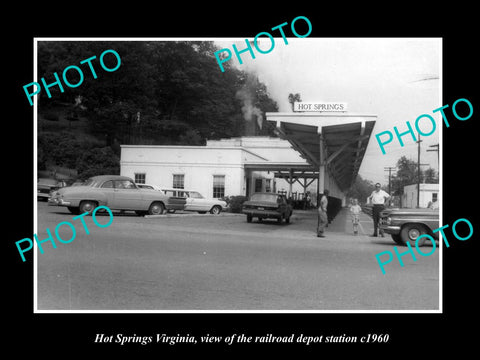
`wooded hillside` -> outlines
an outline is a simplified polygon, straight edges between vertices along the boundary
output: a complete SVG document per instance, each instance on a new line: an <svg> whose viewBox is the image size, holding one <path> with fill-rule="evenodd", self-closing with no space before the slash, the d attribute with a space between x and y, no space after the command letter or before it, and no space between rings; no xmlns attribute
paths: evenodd
<svg viewBox="0 0 480 360"><path fill-rule="evenodd" d="M120 144L170 144L203 145L205 140L248 135L273 135L264 120L265 111L278 111L277 103L269 97L266 86L258 81L257 77L234 68L226 64L226 72L220 72L213 53L217 50L213 42L195 41L42 41L38 43L38 82L43 77L48 85L55 81L54 71L61 80L64 69L71 65L79 66L85 78L78 87L72 88L63 84L64 93L56 86L50 87L51 99L42 88L39 96L38 139L38 165L40 170L58 166L77 169L81 178L91 174L84 162L88 159L90 167L97 168L104 166L113 171L118 167ZM100 65L99 56L107 49L114 49L121 56L121 66L115 72L105 72ZM68 80L73 84L80 82L80 76L76 70L68 71ZM96 56L91 62L98 78L93 77L88 63L79 64L83 60ZM111 59L105 57L105 63Z"/></svg>

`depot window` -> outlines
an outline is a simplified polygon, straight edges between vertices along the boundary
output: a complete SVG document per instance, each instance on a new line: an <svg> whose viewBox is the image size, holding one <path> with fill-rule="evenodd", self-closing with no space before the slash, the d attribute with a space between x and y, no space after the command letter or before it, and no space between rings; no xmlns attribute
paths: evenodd
<svg viewBox="0 0 480 360"><path fill-rule="evenodd" d="M145 184L146 174L144 173L135 173L134 176L135 183L141 184Z"/></svg>
<svg viewBox="0 0 480 360"><path fill-rule="evenodd" d="M173 188L184 189L184 174L173 174Z"/></svg>
<svg viewBox="0 0 480 360"><path fill-rule="evenodd" d="M225 175L214 175L213 178L213 197L216 198L220 198L225 196Z"/></svg>

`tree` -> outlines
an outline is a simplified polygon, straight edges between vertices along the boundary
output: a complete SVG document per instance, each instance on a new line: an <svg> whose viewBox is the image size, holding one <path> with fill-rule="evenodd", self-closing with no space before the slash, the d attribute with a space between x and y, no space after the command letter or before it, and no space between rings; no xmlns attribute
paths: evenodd
<svg viewBox="0 0 480 360"><path fill-rule="evenodd" d="M63 85L64 93L60 92L57 85L51 88L52 98L47 98L45 90L40 93L41 98L39 112L46 112L49 108L75 104L81 98L81 112L88 120L89 132L111 144L116 137L123 143L126 139L128 123L139 111L146 114L152 111L157 106L153 91L153 76L155 72L150 62L148 42L71 41L60 42L52 41L41 41L38 46L39 72L40 76L45 77L47 83L53 82L55 71L62 79L62 71L68 66L74 65L80 68L85 79L78 87L72 88ZM107 72L102 69L99 60L100 55L107 49L114 49L121 56L121 64L119 69L113 72ZM80 65L81 60L97 56L91 63L96 72L96 80L87 64ZM75 78L76 72L70 71L69 76L70 83L76 83L80 80ZM107 67L109 59L105 56L104 61Z"/></svg>
<svg viewBox="0 0 480 360"><path fill-rule="evenodd" d="M119 158L110 147L105 147L101 148L94 148L82 153L77 162L78 178L84 180L92 176L107 174L110 175L114 175L119 174L120 169Z"/></svg>
<svg viewBox="0 0 480 360"><path fill-rule="evenodd" d="M252 76L226 63L223 74L219 69L214 54L218 49L212 41L39 41L38 46L38 57L39 77L45 77L46 83L53 83L55 72L62 81L63 70L69 66L78 66L84 77L80 85L72 89L65 85L63 94L56 84L51 87L52 98L48 98L45 91L40 92L39 112L45 118L47 112L58 118L71 117L78 121L75 127L67 137L71 143L60 146L59 141L43 142L39 154L40 165L45 167L48 162L87 167L85 159L79 160L79 149L85 151L93 148L79 143L83 131L99 140L102 145L96 144L96 148L106 145L113 149L114 154L119 155L119 144L149 144L156 145L169 144L202 145L206 139L216 139L244 135L245 121L242 115L243 100L235 96L245 85L246 80ZM263 118L266 111L279 111L276 102L270 98L266 86L257 80L252 87L252 103ZM116 50L121 59L121 66L113 72L104 71L99 60L101 54L108 49ZM67 73L70 83L75 84L81 81L78 72L72 70ZM259 135L272 135L272 130L263 125L261 120ZM97 78L93 77L89 64L80 61L96 56L91 63L96 72ZM103 60L108 69L117 64L108 64L111 58L106 55ZM98 157L104 156L104 150L98 152ZM89 153L93 162L96 154ZM80 173L89 173L83 167Z"/></svg>
<svg viewBox="0 0 480 360"><path fill-rule="evenodd" d="M438 180L437 172L433 168L429 168L425 170L424 169L423 175L424 173L424 182L427 183L438 183L439 178Z"/></svg>
<svg viewBox="0 0 480 360"><path fill-rule="evenodd" d="M55 165L71 169L75 169L78 159L83 151L90 149L99 145L100 142L90 139L78 139L71 133L64 131L59 133L43 132L38 134L38 139L37 143L38 151L38 168L43 170L47 169L48 165Z"/></svg>
<svg viewBox="0 0 480 360"><path fill-rule="evenodd" d="M422 183L423 177L423 173L424 172L420 171L420 179L418 179L418 175L417 168L418 167L417 162L406 158L406 156L402 156L397 162L396 166L397 168L396 174L392 178L392 192L396 195L402 195L404 186L413 184L417 184L418 180Z"/></svg>
<svg viewBox="0 0 480 360"><path fill-rule="evenodd" d="M374 188L374 184L371 180L364 179L358 174L353 184L347 193L348 197L357 199L362 203L366 203L367 198L371 193Z"/></svg>
<svg viewBox="0 0 480 360"><path fill-rule="evenodd" d="M290 93L288 96L288 100L291 105L292 109L293 112L294 110L294 103L302 101L299 93L295 93L295 94Z"/></svg>

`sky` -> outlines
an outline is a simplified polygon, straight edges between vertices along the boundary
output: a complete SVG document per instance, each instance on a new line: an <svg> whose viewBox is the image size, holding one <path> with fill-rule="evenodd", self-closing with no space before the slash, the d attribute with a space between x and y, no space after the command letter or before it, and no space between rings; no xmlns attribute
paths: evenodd
<svg viewBox="0 0 480 360"><path fill-rule="evenodd" d="M417 161L418 146L409 135L402 137L405 145L401 147L397 139L384 147L387 154L383 155L374 135L387 130L392 132L395 125L401 133L407 130L406 120L415 128L415 120L422 114L431 115L436 121L436 130L431 136L421 137L421 163L438 171L437 152L426 152L430 145L438 144L441 138L442 126L441 114L432 112L441 106L441 65L442 43L440 38L287 38L288 46L281 37L275 39L275 45L272 51L266 54L261 54L254 49L256 58L252 59L248 51L241 55L244 64L239 64L234 54L230 62L240 69L255 73L261 82L265 83L272 98L277 101L280 112L291 112L291 106L288 100L288 93L300 93L303 102L346 102L348 113L365 114L374 114L378 116L359 173L363 178L384 184L388 184L388 174L384 167L394 167L401 156ZM246 47L244 39L223 39L215 42L219 47L231 49L234 42L240 51ZM426 118L419 122L420 129L425 133L431 132L432 126ZM271 46L271 41L266 37L260 37L259 48L267 51Z"/></svg>

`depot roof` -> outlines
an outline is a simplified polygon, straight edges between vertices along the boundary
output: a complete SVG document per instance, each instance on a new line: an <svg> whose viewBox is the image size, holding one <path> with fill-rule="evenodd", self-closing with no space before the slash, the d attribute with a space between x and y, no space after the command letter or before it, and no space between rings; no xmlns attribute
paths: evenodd
<svg viewBox="0 0 480 360"><path fill-rule="evenodd" d="M348 190L356 178L364 156L377 116L373 115L343 113L299 112L281 113L267 112L265 118L275 126L275 131L280 137L289 141L294 148L301 153L308 163L318 169L322 164L327 166L342 191ZM321 152L321 139L324 143Z"/></svg>

